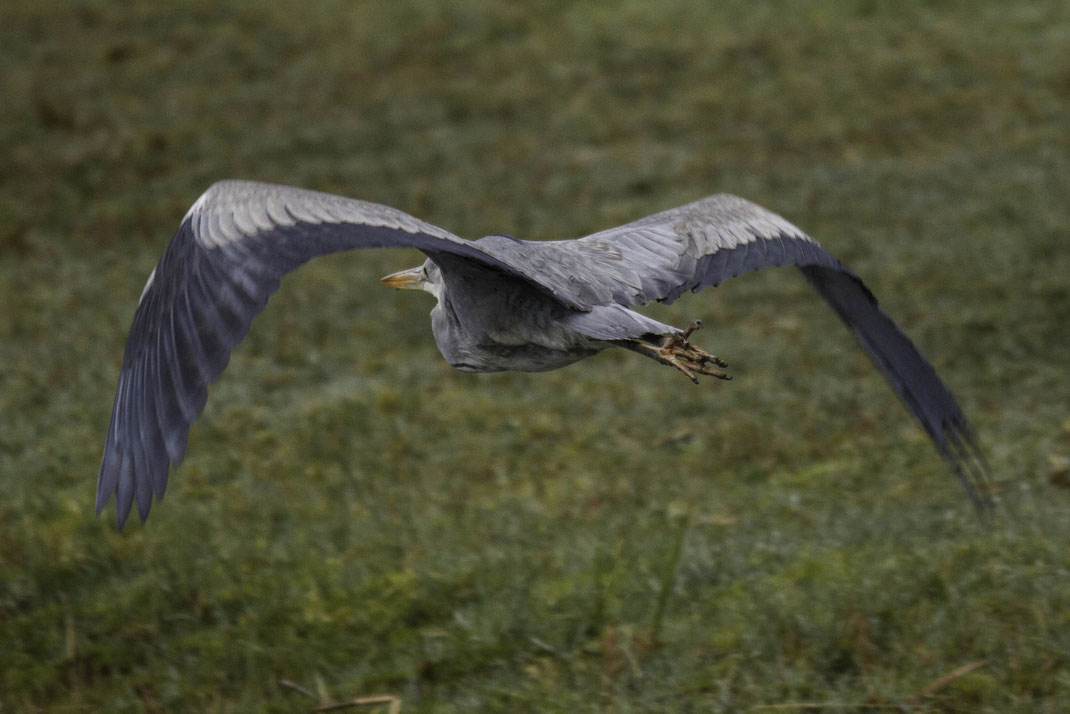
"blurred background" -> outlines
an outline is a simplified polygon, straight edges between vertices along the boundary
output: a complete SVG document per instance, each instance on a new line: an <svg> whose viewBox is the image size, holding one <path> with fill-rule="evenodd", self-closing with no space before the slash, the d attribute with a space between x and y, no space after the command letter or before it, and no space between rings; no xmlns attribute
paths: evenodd
<svg viewBox="0 0 1070 714"><path fill-rule="evenodd" d="M399 696L405 711L834 711L853 710L1053 712L1070 710L1070 338L1070 12L1064 3L945 3L830 0L801 4L621 0L594 4L391 1L114 3L7 0L0 8L0 688L0 711L292 711L376 693ZM1001 489L999 513L985 522L854 342L794 270L765 270L648 313L675 324L704 319L699 345L729 360L735 380L697 385L632 353L605 354L551 374L468 375L448 368L430 336L428 297L383 289L377 277L419 262L419 253L371 251L322 258L287 278L213 390L166 497L147 523L116 532L113 507L93 516L95 479L126 333L143 284L191 202L222 177L289 183L392 205L468 238L501 231L532 240L576 237L724 190L781 212L854 268L943 374L976 427Z"/></svg>

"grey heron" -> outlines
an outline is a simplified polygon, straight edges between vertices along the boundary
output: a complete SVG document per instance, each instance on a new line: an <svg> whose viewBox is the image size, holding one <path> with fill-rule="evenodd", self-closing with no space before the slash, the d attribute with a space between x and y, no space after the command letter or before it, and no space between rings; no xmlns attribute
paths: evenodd
<svg viewBox="0 0 1070 714"><path fill-rule="evenodd" d="M430 323L441 354L456 368L472 372L553 370L612 347L624 347L679 370L695 382L700 374L727 379L722 360L690 344L697 322L683 330L647 317L632 309L654 301L668 302L747 271L793 264L839 315L952 468L976 504L987 504L988 469L972 430L950 391L924 356L885 312L859 277L787 220L743 198L722 193L578 239L534 243L498 234L471 241L387 206L297 188L245 181L221 181L211 186L190 208L143 289L128 336L98 479L96 506L99 514L114 492L120 529L136 501L141 521L147 518L153 498L163 498L170 469L182 461L191 424L205 407L208 386L226 367L229 357L285 274L316 256L357 248L414 247L426 255L424 265L383 278L388 286L426 290L437 299Z"/></svg>

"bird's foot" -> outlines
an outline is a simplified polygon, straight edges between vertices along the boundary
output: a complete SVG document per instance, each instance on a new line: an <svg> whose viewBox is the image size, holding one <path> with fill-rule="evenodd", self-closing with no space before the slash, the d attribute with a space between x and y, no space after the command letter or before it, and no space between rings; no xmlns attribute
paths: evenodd
<svg viewBox="0 0 1070 714"><path fill-rule="evenodd" d="M688 340L691 334L701 328L702 322L696 319L681 333L676 333L666 336L658 346L641 343L635 343L634 349L653 358L661 363L675 368L685 374L693 383L698 383L698 375L704 375L730 381L730 376L717 367L723 368L728 366L723 360L692 345Z"/></svg>

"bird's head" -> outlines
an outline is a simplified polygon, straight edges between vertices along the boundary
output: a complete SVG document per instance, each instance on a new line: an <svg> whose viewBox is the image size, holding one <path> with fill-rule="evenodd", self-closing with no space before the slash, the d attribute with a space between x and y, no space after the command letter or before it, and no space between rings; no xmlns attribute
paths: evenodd
<svg viewBox="0 0 1070 714"><path fill-rule="evenodd" d="M443 284L438 266L429 259L420 266L396 272L381 278L381 282L385 285L399 289L422 290L433 295L438 299L441 295Z"/></svg>

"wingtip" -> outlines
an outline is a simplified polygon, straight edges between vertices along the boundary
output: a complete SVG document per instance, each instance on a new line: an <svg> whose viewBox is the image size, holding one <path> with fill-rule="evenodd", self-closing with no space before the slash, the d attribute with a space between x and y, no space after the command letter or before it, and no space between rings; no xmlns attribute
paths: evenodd
<svg viewBox="0 0 1070 714"><path fill-rule="evenodd" d="M945 425L942 434L944 441L941 449L964 487L979 516L985 521L996 509L996 503L993 473L981 449L975 434L969 424L962 421Z"/></svg>
<svg viewBox="0 0 1070 714"><path fill-rule="evenodd" d="M110 442L106 447L98 474L98 478L96 490L95 511L99 517L111 499L117 480L117 476L114 472L113 465L114 450Z"/></svg>
<svg viewBox="0 0 1070 714"><path fill-rule="evenodd" d="M112 491L104 491L100 489L98 484L98 490L95 507L95 514L99 517L111 501ZM124 514L119 502L117 498L116 503L116 522L118 530L122 531L128 514Z"/></svg>

